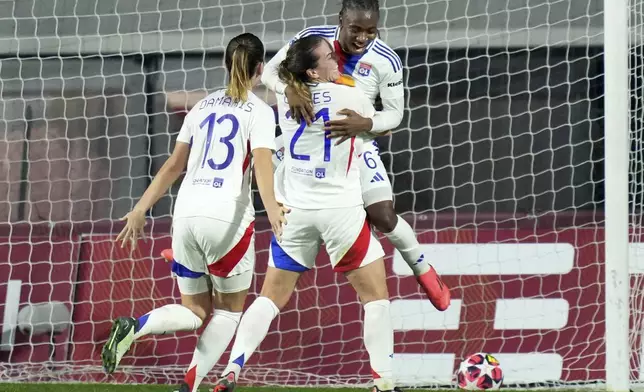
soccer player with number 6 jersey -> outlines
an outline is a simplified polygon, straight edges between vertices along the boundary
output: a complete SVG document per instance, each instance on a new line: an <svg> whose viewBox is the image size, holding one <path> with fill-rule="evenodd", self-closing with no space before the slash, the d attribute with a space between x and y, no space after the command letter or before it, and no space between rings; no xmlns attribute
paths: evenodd
<svg viewBox="0 0 644 392"><path fill-rule="evenodd" d="M266 125L275 121L272 109L250 91L259 81L263 70L264 46L257 36L247 33L234 37L227 46L225 60L230 79L227 88L214 92L196 104L187 115L177 138L175 149L132 211L125 216L126 226L116 239L124 246L129 242L134 249L145 224L145 214L165 193L188 166L178 194L174 211L172 244L174 252L173 270L181 295L181 304L168 304L139 317L121 317L115 320L102 352L103 367L108 374L113 372L134 341L146 335L197 330L215 307L212 318L200 337L188 374L193 383L199 377L205 376L224 351L235 333L253 276L255 260L254 235L254 209L251 197L250 162L252 156L259 190L276 238L280 238L286 210L277 203L274 192L272 157L274 149L274 128ZM182 390L190 391L192 385L182 385Z"/></svg>
<svg viewBox="0 0 644 392"><path fill-rule="evenodd" d="M394 211L391 183L379 155L379 146L374 138L399 126L403 116L404 97L402 63L398 55L384 42L378 38L379 0L343 0L338 26L313 26L300 32L267 63L262 82L270 89L287 97L292 111L297 119L301 114L308 123L314 120L313 103L298 96L293 89L277 79L277 67L285 57L291 44L301 38L312 36L324 37L334 48L343 78L360 89L374 102L380 96L384 110L376 112L373 118L363 116L351 110L341 110L342 118L326 122L326 131L330 131L330 138L339 138L340 143L355 135L365 140L364 147L360 152L359 166L363 200L370 222L384 234L401 254L415 275L417 280L432 303L440 311L446 310L450 303L450 292L422 252L412 227ZM279 137L275 144L279 152L284 144Z"/></svg>
<svg viewBox="0 0 644 392"><path fill-rule="evenodd" d="M362 90L330 82L338 80L339 74L335 51L326 39L314 35L294 41L279 67L279 76L299 97L313 101L313 118L310 126L303 121L297 122L289 108L289 102L285 95L278 94L279 119L286 148L283 162L275 173L276 199L289 209L289 223L284 227L281 241L273 237L270 247L269 265L260 296L251 304L242 317L229 362L214 392L230 392L234 390L241 369L265 337L273 320L287 303L301 274L313 268L320 246L324 243L334 271L344 274L357 293L364 308L364 343L368 353L374 379L374 392L395 391L392 365L393 357L393 327L389 312L390 304L386 281L382 247L371 231L363 204L357 154L363 147L363 139L352 137L347 143L333 144L324 131L324 124L340 116L335 112L345 108L366 117L374 117L375 109Z"/></svg>

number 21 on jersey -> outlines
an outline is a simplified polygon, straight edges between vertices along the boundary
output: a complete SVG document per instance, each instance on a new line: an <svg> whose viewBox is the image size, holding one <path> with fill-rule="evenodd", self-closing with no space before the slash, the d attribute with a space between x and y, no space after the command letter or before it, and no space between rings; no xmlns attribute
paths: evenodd
<svg viewBox="0 0 644 392"><path fill-rule="evenodd" d="M295 151L295 145L303 133L307 126L306 122L301 118L300 125L294 134L291 140L289 149L291 157L296 160L310 161L310 155L298 154ZM326 162L330 161L331 149L331 140L327 136L331 133L328 131L324 131L324 161ZM330 120L329 112L329 108L322 108L314 115L313 123L322 118L325 124ZM286 117L288 119L292 118L291 112L287 110Z"/></svg>
<svg viewBox="0 0 644 392"><path fill-rule="evenodd" d="M206 163L212 170L222 170L227 168L232 162L234 155L234 146L231 142L235 137L239 130L239 121L234 115L229 113L217 118L217 114L213 112L206 117L200 124L200 129L207 128L206 145L204 155L201 164L202 169ZM213 158L209 158L209 154L211 151L215 129L215 124L221 125L226 122L229 123L230 129L227 135L218 138L218 142L222 144L226 147L226 155L224 160L220 163L216 163Z"/></svg>

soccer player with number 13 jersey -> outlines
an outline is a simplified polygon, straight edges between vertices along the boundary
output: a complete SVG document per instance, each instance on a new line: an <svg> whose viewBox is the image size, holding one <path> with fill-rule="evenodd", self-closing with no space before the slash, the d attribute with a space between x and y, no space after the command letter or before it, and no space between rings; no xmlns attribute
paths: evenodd
<svg viewBox="0 0 644 392"><path fill-rule="evenodd" d="M103 367L108 374L113 372L134 341L146 335L197 330L215 309L212 318L200 336L189 373L193 381L202 367L207 373L223 352L234 335L254 273L255 256L254 237L255 213L251 197L250 162L252 154L258 187L275 235L280 238L285 210L277 203L274 193L272 156L275 149L273 128L268 126L274 119L273 110L250 90L259 82L264 63L264 46L257 36L246 33L233 38L227 46L225 60L230 79L227 89L215 91L195 105L188 114L177 138L175 149L132 211L125 216L126 226L116 239L124 245L130 243L134 249L145 224L145 214L165 193L186 168L186 174L179 191L173 216L172 244L175 258L172 267L181 295L181 304L167 304L138 317L120 317L114 321L109 337L102 350Z"/></svg>

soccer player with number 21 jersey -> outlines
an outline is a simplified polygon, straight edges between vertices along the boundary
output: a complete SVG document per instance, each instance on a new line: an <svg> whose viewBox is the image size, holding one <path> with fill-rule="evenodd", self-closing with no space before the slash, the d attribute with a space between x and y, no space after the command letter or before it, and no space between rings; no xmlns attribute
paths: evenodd
<svg viewBox="0 0 644 392"><path fill-rule="evenodd" d="M286 45L267 63L262 82L270 89L287 97L292 111L297 119L301 116L309 123L317 120L312 108L315 103L298 97L292 90L278 79L276 71L279 63L283 60L290 45L299 38L317 36L325 38L333 46L342 76L339 81L354 85L365 93L374 104L379 95L384 109L370 118L350 110L339 111L345 117L334 121L325 121L328 136L342 142L354 136L364 140L364 148L359 152L360 177L363 201L370 223L383 233L400 253L413 272L418 282L436 309L443 311L449 306L451 296L449 290L421 251L419 243L411 226L394 211L391 183L379 155L379 147L375 137L385 134L399 125L403 117L404 97L402 63L398 55L378 37L379 5L378 0L343 0L338 26L316 26L305 29ZM289 147L278 138L275 144L279 152L283 147L285 156Z"/></svg>

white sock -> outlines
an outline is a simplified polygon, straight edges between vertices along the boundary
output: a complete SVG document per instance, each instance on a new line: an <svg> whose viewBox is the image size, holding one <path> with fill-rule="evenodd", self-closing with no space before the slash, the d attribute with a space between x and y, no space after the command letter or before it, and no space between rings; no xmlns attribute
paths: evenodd
<svg viewBox="0 0 644 392"><path fill-rule="evenodd" d="M378 300L364 304L364 323L363 327L364 343L369 355L370 364L374 378L374 383L381 391L393 390L394 386L393 379L392 368L394 345L393 327L390 315L390 300Z"/></svg>
<svg viewBox="0 0 644 392"><path fill-rule="evenodd" d="M394 247L398 250L413 272L417 276L421 275L430 270L431 266L422 253L420 249L420 245L412 228L402 217L398 216L398 220L394 230L389 233L382 233L387 237Z"/></svg>
<svg viewBox="0 0 644 392"><path fill-rule="evenodd" d="M236 337L232 348L229 362L222 375L225 376L232 371L235 375L236 380L241 369L248 360L267 334L273 319L279 314L279 310L272 300L266 297L260 296L254 301L246 311L241 319Z"/></svg>
<svg viewBox="0 0 644 392"><path fill-rule="evenodd" d="M150 334L162 334L180 331L189 331L198 329L202 324L202 320L188 308L178 304L170 304L156 309L138 318L139 325L139 329L135 331L134 340L138 339L143 336Z"/></svg>
<svg viewBox="0 0 644 392"><path fill-rule="evenodd" d="M212 318L202 333L198 340L189 369L183 381L189 385L191 392L196 392L203 379L205 378L219 360L221 356L234 336L242 314L241 312L237 313L220 310L215 310Z"/></svg>

